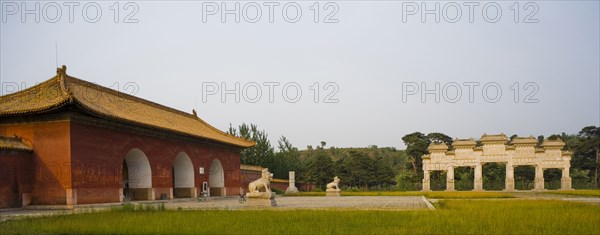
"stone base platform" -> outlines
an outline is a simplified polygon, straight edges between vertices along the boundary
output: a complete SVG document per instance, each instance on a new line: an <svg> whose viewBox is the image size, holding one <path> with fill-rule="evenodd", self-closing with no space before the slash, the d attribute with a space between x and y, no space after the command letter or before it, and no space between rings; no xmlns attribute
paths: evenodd
<svg viewBox="0 0 600 235"><path fill-rule="evenodd" d="M275 193L269 192L248 192L250 193L246 193L246 198L249 199L253 198L254 199L269 199L274 197L275 195Z"/></svg>
<svg viewBox="0 0 600 235"><path fill-rule="evenodd" d="M250 198L246 201L245 205L251 207L276 207L277 205L275 198L270 199L256 198Z"/></svg>
<svg viewBox="0 0 600 235"><path fill-rule="evenodd" d="M277 204L275 200L275 193L261 192L255 192L253 193L247 193L246 196L247 200L245 204L248 206L257 207L272 207L277 206Z"/></svg>
<svg viewBox="0 0 600 235"><path fill-rule="evenodd" d="M338 197L342 196L340 194L341 191L338 189L327 189L326 192L326 196L329 197Z"/></svg>
<svg viewBox="0 0 600 235"><path fill-rule="evenodd" d="M286 189L285 194L293 193L297 193L300 191L293 185L292 185Z"/></svg>

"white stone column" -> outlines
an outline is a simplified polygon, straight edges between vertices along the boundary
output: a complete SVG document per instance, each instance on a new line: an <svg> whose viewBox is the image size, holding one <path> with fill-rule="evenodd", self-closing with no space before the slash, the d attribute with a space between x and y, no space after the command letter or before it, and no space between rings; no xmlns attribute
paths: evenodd
<svg viewBox="0 0 600 235"><path fill-rule="evenodd" d="M424 171L424 177L422 181L422 191L431 191L430 186L430 172L428 171Z"/></svg>
<svg viewBox="0 0 600 235"><path fill-rule="evenodd" d="M297 193L298 191L298 190L295 185L295 172L293 171L289 171L289 185L287 189L286 188L286 193Z"/></svg>
<svg viewBox="0 0 600 235"><path fill-rule="evenodd" d="M454 173L454 168L453 166L449 166L447 172L447 180L446 191L455 191Z"/></svg>
<svg viewBox="0 0 600 235"><path fill-rule="evenodd" d="M534 186L534 190L539 191L545 190L544 189L544 184L543 169L541 166L537 165L535 168L535 177L534 182L535 180Z"/></svg>
<svg viewBox="0 0 600 235"><path fill-rule="evenodd" d="M571 183L570 170L570 164L566 164L566 165L562 170L561 186L561 190L568 190L572 189Z"/></svg>
<svg viewBox="0 0 600 235"><path fill-rule="evenodd" d="M505 187L505 191L514 191L514 167L511 162L508 162L506 165L506 172Z"/></svg>
<svg viewBox="0 0 600 235"><path fill-rule="evenodd" d="M482 179L482 167L481 163L480 163L475 166L474 179L474 191L481 191L483 190Z"/></svg>

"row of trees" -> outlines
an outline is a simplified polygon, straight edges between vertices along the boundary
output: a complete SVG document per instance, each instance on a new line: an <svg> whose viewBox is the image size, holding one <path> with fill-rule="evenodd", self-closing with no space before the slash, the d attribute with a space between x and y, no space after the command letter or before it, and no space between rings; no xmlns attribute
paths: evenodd
<svg viewBox="0 0 600 235"><path fill-rule="evenodd" d="M271 145L268 138L268 134L263 130L259 130L255 124L251 124L249 125L244 123L237 128L230 126L227 132L229 134L257 142L255 146L242 151L240 160L241 164L261 166L268 168L273 173L275 178L280 178L284 179L288 177L288 172L291 171L301 172L303 168L303 164L300 160L299 156L299 152L297 148L292 146L289 140L283 135L278 141L278 152Z"/></svg>
<svg viewBox="0 0 600 235"><path fill-rule="evenodd" d="M309 145L305 151L297 150L285 136L281 136L278 142L277 150L270 144L267 133L263 130L259 130L256 125L241 124L238 128L230 127L227 133L255 141L256 146L241 151L241 164L256 165L269 168L276 178L286 179L289 171L296 171L297 182L313 184L321 189L336 176L342 178L342 187L366 190L379 189L419 190L423 176L422 165L422 156L427 153L428 146L432 143L445 143L451 147L454 138L442 133L431 133L427 134L416 132L405 135L402 139L406 146L406 150L397 150L393 148L380 148L373 146L366 148L338 148L332 147L326 148L327 143L323 141L315 147ZM589 126L583 128L579 133L570 135L565 133L548 136L549 139L561 138L566 142L565 149L572 151L573 155L571 163L571 176L574 181L574 187L600 187L600 127ZM484 181L493 182L488 189L498 189L502 187L505 173L504 168L501 164L486 164L484 174ZM472 184L473 172L469 168L455 171L456 187L461 188L460 184L464 181L466 185ZM515 180L526 184L525 180L533 176L534 172L532 168L515 169L515 176L520 178ZM432 182L439 178L440 184L445 184L445 176L432 175ZM549 172L550 177L560 179L560 172ZM537 136L540 143L545 136ZM517 136L513 135L510 140Z"/></svg>
<svg viewBox="0 0 600 235"><path fill-rule="evenodd" d="M268 134L253 124L242 124L238 128L230 127L227 133L254 141L256 145L241 152L241 164L255 165L269 168L276 178L287 179L289 171L296 171L297 182L312 184L317 188L324 189L326 184L332 181L334 176L341 177L343 187L367 189L374 188L390 188L396 186L395 177L398 173L399 166L405 161L403 152L392 148L379 148L375 145L365 149L343 149L332 147L326 149L326 142L322 141L316 148L307 145L307 151L300 151L283 135L278 141L277 151L268 140Z"/></svg>
<svg viewBox="0 0 600 235"><path fill-rule="evenodd" d="M363 190L369 190L375 187L379 189L385 188L388 189L396 184L394 177L398 172L395 166L402 161L402 154L398 151L392 148L379 149L376 145L365 149L344 149L332 147L326 150L323 144L315 149L308 148L308 151L301 151L301 158L305 164L305 169L300 179L304 182L314 183L317 188L323 189L327 183L331 181L334 175L342 179L342 185L348 188L359 188Z"/></svg>

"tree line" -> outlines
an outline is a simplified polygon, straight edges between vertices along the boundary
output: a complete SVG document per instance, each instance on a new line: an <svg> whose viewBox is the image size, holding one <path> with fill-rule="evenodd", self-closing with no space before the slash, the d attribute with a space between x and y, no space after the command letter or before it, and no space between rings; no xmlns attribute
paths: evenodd
<svg viewBox="0 0 600 235"><path fill-rule="evenodd" d="M422 165L422 156L428 153L427 149L430 143L444 143L451 147L454 138L442 133L428 133L415 132L403 136L402 140L406 146L406 150L398 150L390 147L382 148L373 145L366 148L344 148L328 147L326 142L322 141L315 147L309 145L306 150L300 150L292 145L289 139L284 136L279 137L277 149L270 144L266 131L258 129L254 124L243 124L236 128L230 126L228 133L236 136L255 141L256 146L241 151L241 164L255 165L269 168L276 178L288 179L288 171L295 171L297 183L314 185L317 190L324 190L326 184L336 176L342 179L341 186L346 189L363 190L420 190L423 176ZM562 133L549 136L549 139L563 139L566 144L564 149L573 152L570 173L573 180L573 187L578 188L600 187L600 127L592 126L586 126L578 134L568 134ZM502 164L494 163L484 164L484 188L488 190L500 190L504 187L505 168ZM533 187L534 167L516 167L515 172L515 182L517 189L529 189ZM455 181L457 190L472 190L474 170L467 167L455 168ZM445 187L446 178L445 173L435 172L431 174L432 189ZM559 185L561 174L559 170L547 170L545 174L548 179L548 184ZM538 148L545 136L538 136ZM518 135L512 135L508 143ZM478 141L476 145L480 146L482 142Z"/></svg>

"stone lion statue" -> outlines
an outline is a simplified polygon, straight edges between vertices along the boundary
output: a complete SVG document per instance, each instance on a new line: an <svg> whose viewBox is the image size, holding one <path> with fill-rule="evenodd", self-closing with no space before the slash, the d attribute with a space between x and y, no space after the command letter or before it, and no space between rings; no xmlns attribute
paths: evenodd
<svg viewBox="0 0 600 235"><path fill-rule="evenodd" d="M266 192L270 194L271 192L270 186L270 182L273 178L273 174L269 172L268 168L264 168L262 171L262 174L261 178L249 183L248 187L249 191L249 193L253 193L260 192L261 189L265 189L265 193Z"/></svg>
<svg viewBox="0 0 600 235"><path fill-rule="evenodd" d="M333 182L327 184L326 187L328 189L332 189L339 190L339 186L338 185L340 182L340 177L339 179L336 175Z"/></svg>

